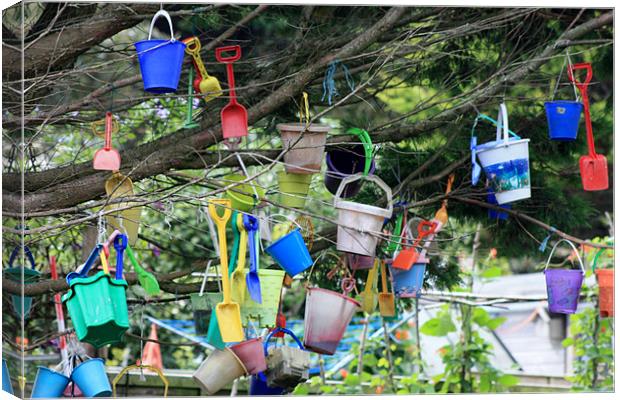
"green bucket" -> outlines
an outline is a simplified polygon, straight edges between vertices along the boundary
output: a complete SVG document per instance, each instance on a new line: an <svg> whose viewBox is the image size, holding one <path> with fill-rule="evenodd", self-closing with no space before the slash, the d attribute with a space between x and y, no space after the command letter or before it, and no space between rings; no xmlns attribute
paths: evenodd
<svg viewBox="0 0 620 400"><path fill-rule="evenodd" d="M231 205L232 209L240 211L247 212L254 208L260 201L260 199L256 199L254 188L261 199L265 194L265 190L257 185L247 183L234 186L234 190L226 190L226 197L231 200ZM246 179L245 176L237 174L232 174L224 177L222 183L227 186L235 182L240 182ZM245 195L238 192L246 193Z"/></svg>
<svg viewBox="0 0 620 400"><path fill-rule="evenodd" d="M15 295L11 295L12 301L12 307L15 313L20 318L28 319L32 303L32 297L28 296ZM21 275L22 267L11 267L3 270L3 274L10 280L21 284ZM24 278L24 284L31 284L37 282L40 276L40 272L34 269L23 268ZM24 315L22 315L22 308L23 306Z"/></svg>
<svg viewBox="0 0 620 400"><path fill-rule="evenodd" d="M128 285L124 279L113 279L106 273L101 271L92 276L83 278L79 277L70 280L70 290L62 298L62 302L66 304L70 316L77 336L80 341L92 344L95 348L99 348L108 344L120 342L125 332L129 327L128 311L125 292Z"/></svg>
<svg viewBox="0 0 620 400"><path fill-rule="evenodd" d="M279 185L279 189L281 193L279 200L281 205L293 208L302 208L305 206L306 198L312 178L312 174L304 174L286 173L285 170L277 173Z"/></svg>
<svg viewBox="0 0 620 400"><path fill-rule="evenodd" d="M245 296L245 300L241 305L241 316L243 325L248 326L252 323L257 323L260 328L272 328L276 326L276 319L279 308L281 290L283 283L285 271L281 270L259 269L258 273L260 282L262 298L262 303L257 303L252 300L250 296Z"/></svg>
<svg viewBox="0 0 620 400"><path fill-rule="evenodd" d="M218 302L222 301L222 295L219 293L203 293L202 295L198 293L194 293L190 295L190 299L192 307L196 334L201 335L205 335L208 333L210 321L212 317L212 312Z"/></svg>

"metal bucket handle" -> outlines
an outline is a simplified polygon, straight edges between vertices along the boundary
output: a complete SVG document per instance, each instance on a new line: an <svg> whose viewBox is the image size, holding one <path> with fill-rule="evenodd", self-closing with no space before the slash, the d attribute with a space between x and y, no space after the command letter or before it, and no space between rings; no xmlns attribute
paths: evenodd
<svg viewBox="0 0 620 400"><path fill-rule="evenodd" d="M23 248L26 257L30 263L31 267L31 269L35 270L35 261L33 256L28 246L24 245ZM19 252L20 246L16 246L13 250L9 258L8 265L9 269L13 267L13 263Z"/></svg>
<svg viewBox="0 0 620 400"><path fill-rule="evenodd" d="M552 257L557 247L560 243L565 242L569 244L571 246L575 253L579 262L582 271L582 275L586 276L585 275L585 268L583 262L579 253L577 249L573 243L569 240L565 239L560 239L559 241L555 243L550 253L546 263L544 271L546 271L550 263Z"/></svg>
<svg viewBox="0 0 620 400"><path fill-rule="evenodd" d="M155 14L152 19L149 30L148 40L151 40L153 28L154 28L156 20L161 16L165 17L168 23L170 29L170 33L171 37L170 41L175 41L173 30L173 26L172 23L171 18L167 11L166 11L162 9L155 13Z"/></svg>
<svg viewBox="0 0 620 400"><path fill-rule="evenodd" d="M293 338L301 350L305 350L304 346L294 333L290 330L286 328L278 327L272 331L270 332L265 341L264 346L264 353L267 357L268 353L268 349L270 340L275 333L282 332L286 334L287 334Z"/></svg>
<svg viewBox="0 0 620 400"><path fill-rule="evenodd" d="M362 172L357 174L351 175L342 180L334 197L334 206L337 206L337 204L344 189L349 183L356 181L360 179L366 179L374 182L386 193L387 197L388 208L386 209L391 215L393 210L392 198L392 191L390 187L382 180L376 175L372 175L364 176Z"/></svg>

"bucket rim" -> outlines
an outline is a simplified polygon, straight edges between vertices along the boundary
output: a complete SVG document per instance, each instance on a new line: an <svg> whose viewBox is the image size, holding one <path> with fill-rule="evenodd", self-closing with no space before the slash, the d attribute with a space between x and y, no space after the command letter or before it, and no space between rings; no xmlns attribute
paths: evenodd
<svg viewBox="0 0 620 400"><path fill-rule="evenodd" d="M358 307L361 308L361 303L354 299L344 294L331 290L318 287L311 287L306 289L308 292L315 291L320 291L339 296L340 297L351 302Z"/></svg>
<svg viewBox="0 0 620 400"><path fill-rule="evenodd" d="M135 42L134 41L134 46L138 46L136 45L141 44L152 42L153 43L161 43L168 42L171 44L180 44L184 49L186 46L186 44L179 40L173 39L175 40L167 39L144 39L146 40L142 40Z"/></svg>
<svg viewBox="0 0 620 400"><path fill-rule="evenodd" d="M274 247L285 239L292 235L296 232L301 236L301 234L300 230L297 226L296 228L279 238L268 246L265 249L266 253L270 251L268 250ZM302 242L303 240L303 235L302 237Z"/></svg>
<svg viewBox="0 0 620 400"><path fill-rule="evenodd" d="M118 280L112 278L107 274L103 271L100 271L95 274L91 276L83 278L75 278L71 280L70 288L67 293L62 296L61 301L63 303L67 302L76 295L76 291L72 288L75 286L87 286L96 282L105 277L106 277L110 285L117 286L121 286L127 288L128 286L127 282L123 279Z"/></svg>
<svg viewBox="0 0 620 400"><path fill-rule="evenodd" d="M358 212L371 215L378 216L385 218L389 218L392 216L392 212L390 210L375 206L351 201L343 200L336 200L334 205L336 209L340 209L350 211Z"/></svg>
<svg viewBox="0 0 620 400"><path fill-rule="evenodd" d="M549 100L551 101L547 101L543 104L547 105L558 104L569 104L578 105L583 107L583 103L579 101L571 100Z"/></svg>
<svg viewBox="0 0 620 400"><path fill-rule="evenodd" d="M289 179L291 180L284 179L285 182L293 182L299 184L310 185L312 178L313 174L306 174L290 173L284 170L282 171L278 171L276 174L279 182L283 180L283 178L287 178L289 176L300 177L304 180L295 180Z"/></svg>
<svg viewBox="0 0 620 400"><path fill-rule="evenodd" d="M281 132L284 131L298 132L313 133L325 133L329 132L332 128L330 125L317 123L313 123L308 125L306 129L306 123L293 122L291 123L281 123L276 125L276 129Z"/></svg>
<svg viewBox="0 0 620 400"><path fill-rule="evenodd" d="M72 370L71 376L72 378L75 373L81 366L86 364L92 361L99 361L104 368L105 368L105 363L103 359L101 358L91 358L81 363Z"/></svg>
<svg viewBox="0 0 620 400"><path fill-rule="evenodd" d="M484 143L480 145L476 146L475 152L478 156L478 154L502 148L513 147L511 146L522 144L526 144L530 142L530 138L521 138L523 139L507 140L509 141L500 140L498 141L496 140Z"/></svg>
<svg viewBox="0 0 620 400"><path fill-rule="evenodd" d="M244 194L239 193L232 190L226 190L226 195L232 198L237 201L246 205L254 205L261 199L254 199L254 192L252 188L253 186L260 197L264 197L265 193L264 189L258 185L255 185L250 182L245 182L236 186L243 188L240 190L244 191L246 190L248 191ZM238 182L247 178L243 175L239 174L230 174L223 177L223 180L228 180L233 181L227 184ZM250 202L242 198L245 197L251 197L252 199ZM241 178L240 180L236 180L237 177Z"/></svg>
<svg viewBox="0 0 620 400"><path fill-rule="evenodd" d="M50 372L56 375L58 375L67 379L67 380L71 380L71 378L67 376L60 372L48 367L42 366L38 366L38 370L45 370L48 372ZM37 372L38 374L38 371Z"/></svg>
<svg viewBox="0 0 620 400"><path fill-rule="evenodd" d="M332 161L330 153L338 152L342 152L344 150L334 149L329 151L326 151L325 155L325 159L328 169L325 173L326 175L336 179L340 179L356 174L355 172L351 173L342 172L335 167ZM374 154L371 160L371 165L368 174L370 175L374 173L376 168ZM363 159L366 157L362 155L361 158Z"/></svg>

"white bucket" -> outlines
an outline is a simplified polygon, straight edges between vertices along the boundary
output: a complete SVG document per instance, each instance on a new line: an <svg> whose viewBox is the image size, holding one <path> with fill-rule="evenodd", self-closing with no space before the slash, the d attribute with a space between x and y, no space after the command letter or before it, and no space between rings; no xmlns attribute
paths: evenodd
<svg viewBox="0 0 620 400"><path fill-rule="evenodd" d="M283 145L284 155L285 169L287 173L304 174L313 174L319 172L324 158L324 152L327 135L331 128L329 125L317 124L287 123L289 124L278 124L276 127L280 132Z"/></svg>
<svg viewBox="0 0 620 400"><path fill-rule="evenodd" d="M247 375L247 371L243 363L229 347L222 350L215 349L199 367L192 376L195 382L209 395L215 394L227 385L243 375Z"/></svg>
<svg viewBox="0 0 620 400"><path fill-rule="evenodd" d="M531 186L529 166L529 139L509 139L508 120L506 106L502 102L497 123L496 140L476 147L476 154L494 191L498 204L504 204L531 197Z"/></svg>
<svg viewBox="0 0 620 400"><path fill-rule="evenodd" d="M385 218L390 218L392 215L392 190L381 179L374 175L365 176L361 173L344 178L339 186L334 198L334 206L338 211L337 250L368 256L374 256L381 229ZM387 195L387 200L389 207L385 209L374 206L348 201L344 201L340 197L346 185L362 178L373 181L385 191Z"/></svg>

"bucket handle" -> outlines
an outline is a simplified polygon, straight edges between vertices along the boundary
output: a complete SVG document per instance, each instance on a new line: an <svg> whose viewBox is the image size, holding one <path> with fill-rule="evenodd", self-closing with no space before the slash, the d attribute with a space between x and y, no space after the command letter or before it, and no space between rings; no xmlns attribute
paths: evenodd
<svg viewBox="0 0 620 400"><path fill-rule="evenodd" d="M33 256L28 246L24 245L23 248L25 254L33 270L35 269L35 261ZM19 252L20 246L16 246L13 250L9 258L8 265L9 269L13 267L13 263Z"/></svg>
<svg viewBox="0 0 620 400"><path fill-rule="evenodd" d="M170 33L171 37L170 41L175 41L173 30L173 26L172 23L171 18L167 11L166 11L162 9L155 13L155 14L152 19L149 30L148 40L151 40L153 28L154 28L156 20L161 16L165 17L168 23L170 29Z"/></svg>
<svg viewBox="0 0 620 400"><path fill-rule="evenodd" d="M561 239L555 243L551 251L546 263L544 271L546 271L550 263L552 257L557 247L560 243L564 242L568 243L571 246L575 253L579 262L582 273L585 277L585 268L582 260L577 249L573 243L569 240L565 239Z"/></svg>
<svg viewBox="0 0 620 400"><path fill-rule="evenodd" d="M595 268L602 253L610 249L602 248L598 250L593 260L592 265L592 272L596 271L595 270Z"/></svg>
<svg viewBox="0 0 620 400"><path fill-rule="evenodd" d="M275 333L282 332L286 334L287 334L293 338L299 347L300 349L305 351L305 349L303 345L296 335L290 330L286 328L278 327L272 331L270 332L265 341L264 347L264 351L265 355L268 355L268 351L270 340Z"/></svg>
<svg viewBox="0 0 620 400"><path fill-rule="evenodd" d="M500 103L500 108L498 112L497 126L496 131L496 140L499 141L502 137L504 142L506 142L509 140L509 132L507 108L504 102Z"/></svg>
<svg viewBox="0 0 620 400"><path fill-rule="evenodd" d="M387 197L388 208L386 209L391 215L393 210L392 198L392 191L390 187L382 180L376 175L372 175L364 176L363 173L356 173L358 174L351 175L347 177L342 180L334 197L334 206L336 206L345 187L348 184L363 178L374 182L386 193Z"/></svg>

